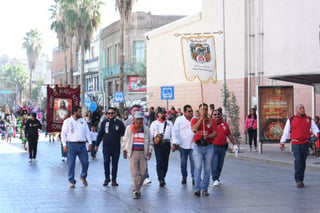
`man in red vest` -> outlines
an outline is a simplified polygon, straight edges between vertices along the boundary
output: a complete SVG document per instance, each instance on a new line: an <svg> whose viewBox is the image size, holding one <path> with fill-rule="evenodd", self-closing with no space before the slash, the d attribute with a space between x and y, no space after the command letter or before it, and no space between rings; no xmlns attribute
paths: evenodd
<svg viewBox="0 0 320 213"><path fill-rule="evenodd" d="M294 159L295 180L298 188L304 187L304 183L303 183L306 164L306 159L309 152L309 141L311 136L310 129L316 136L319 131L318 127L315 123L310 117L305 114L305 110L304 105L300 104L296 106L296 115L288 119L285 126L280 142L280 148L283 152L285 148L284 144L289 137L291 141L292 145L292 150L294 155Z"/></svg>

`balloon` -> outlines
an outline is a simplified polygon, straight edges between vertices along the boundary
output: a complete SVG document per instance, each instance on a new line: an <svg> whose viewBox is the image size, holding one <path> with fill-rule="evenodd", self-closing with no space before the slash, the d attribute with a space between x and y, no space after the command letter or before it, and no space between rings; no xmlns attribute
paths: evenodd
<svg viewBox="0 0 320 213"><path fill-rule="evenodd" d="M97 105L96 102L91 102L89 106L89 110L92 112L93 112L97 109Z"/></svg>

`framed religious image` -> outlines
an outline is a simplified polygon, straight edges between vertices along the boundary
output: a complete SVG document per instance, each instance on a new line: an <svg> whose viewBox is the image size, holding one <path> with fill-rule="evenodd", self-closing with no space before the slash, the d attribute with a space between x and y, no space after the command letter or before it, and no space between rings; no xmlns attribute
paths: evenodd
<svg viewBox="0 0 320 213"><path fill-rule="evenodd" d="M70 99L55 98L54 100L54 104L53 121L55 123L61 123L67 118L71 115L72 104L72 100Z"/></svg>

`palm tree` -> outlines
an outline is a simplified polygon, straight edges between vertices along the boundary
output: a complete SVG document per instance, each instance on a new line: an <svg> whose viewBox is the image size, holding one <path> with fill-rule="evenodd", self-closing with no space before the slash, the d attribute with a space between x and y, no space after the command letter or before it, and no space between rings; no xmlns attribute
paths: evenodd
<svg viewBox="0 0 320 213"><path fill-rule="evenodd" d="M101 16L99 11L102 4L102 2L98 0L81 0L83 1L75 0L66 0L66 7L64 13L64 17L66 20L66 22L74 34L77 40L79 45L76 49L80 48L81 54L81 86L82 84L81 93L82 97L81 101L81 105L84 106L85 90L84 64L84 59L85 51L89 49L91 40L94 30L96 30L100 23Z"/></svg>
<svg viewBox="0 0 320 213"><path fill-rule="evenodd" d="M35 69L39 58L42 47L41 40L41 33L36 29L32 29L28 32L27 32L25 37L23 38L24 42L22 43L22 47L26 50L26 54L28 59L28 63L30 71L29 88L30 100L31 98L32 86L32 73Z"/></svg>
<svg viewBox="0 0 320 213"><path fill-rule="evenodd" d="M134 4L137 1L133 0L116 0L116 7L118 8L120 15L120 37L119 56L120 69L119 76L119 89L120 91L124 91L124 49L125 33L125 29L126 21L128 21L131 16L132 12L132 8ZM120 112L122 112L124 105L125 104L121 103L119 105Z"/></svg>

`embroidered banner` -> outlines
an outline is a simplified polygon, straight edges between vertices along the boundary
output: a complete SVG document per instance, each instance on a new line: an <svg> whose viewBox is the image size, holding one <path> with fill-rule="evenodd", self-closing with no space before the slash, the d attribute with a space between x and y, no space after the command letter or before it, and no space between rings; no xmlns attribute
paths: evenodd
<svg viewBox="0 0 320 213"><path fill-rule="evenodd" d="M53 89L48 84L47 89L47 117L46 115L47 123L47 132L49 133L56 132L60 132L62 127L63 121L71 115L72 106L76 105L80 105L80 85L76 88L74 89L69 86L65 87L60 87L56 85Z"/></svg>
<svg viewBox="0 0 320 213"><path fill-rule="evenodd" d="M216 56L214 36L213 35L209 36L187 36L189 37L184 36L181 38L181 42L183 59L184 70L185 76L187 80L192 81L197 78L202 82L207 82L211 79L214 83L217 79L216 66Z"/></svg>

